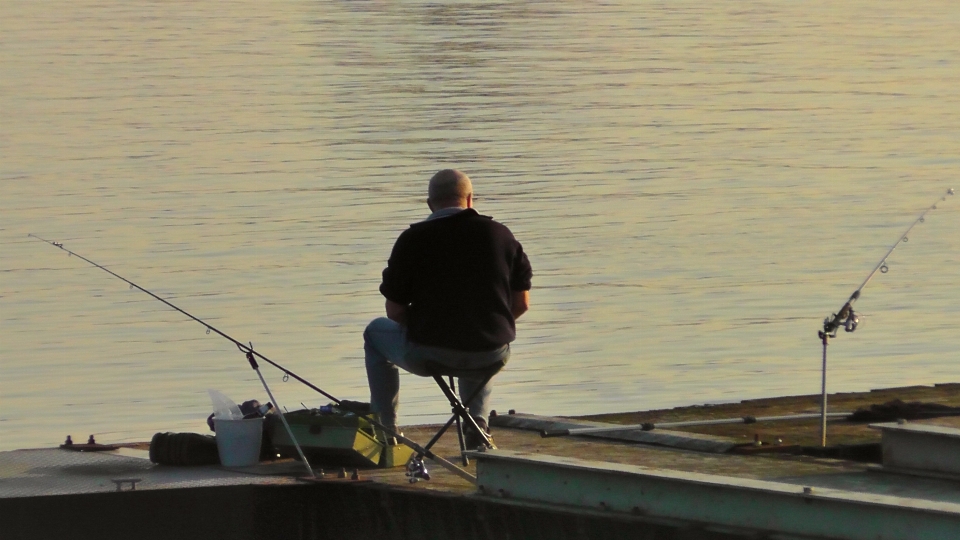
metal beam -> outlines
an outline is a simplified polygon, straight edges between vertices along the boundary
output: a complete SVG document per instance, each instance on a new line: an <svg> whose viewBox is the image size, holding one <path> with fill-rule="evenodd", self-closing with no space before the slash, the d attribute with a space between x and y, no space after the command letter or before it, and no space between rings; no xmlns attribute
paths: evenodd
<svg viewBox="0 0 960 540"><path fill-rule="evenodd" d="M566 429L593 428L597 427L606 428L603 433L585 434L586 437L633 442L713 453L726 453L744 442L728 437L694 433L663 430L647 431L624 429L631 426L617 426L612 424L565 418L516 413L491 417L491 425L495 427L507 427L517 429L540 431Z"/></svg>
<svg viewBox="0 0 960 540"><path fill-rule="evenodd" d="M747 529L769 534L782 534L846 540L906 540L960 538L960 504L888 496L704 474L672 471L499 450L469 453L477 460L479 492L484 495L616 513L676 519L696 523Z"/></svg>

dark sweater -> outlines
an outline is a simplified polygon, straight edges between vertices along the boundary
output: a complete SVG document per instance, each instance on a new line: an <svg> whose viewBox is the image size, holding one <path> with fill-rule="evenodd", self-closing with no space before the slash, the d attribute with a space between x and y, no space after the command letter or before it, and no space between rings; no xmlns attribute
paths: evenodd
<svg viewBox="0 0 960 540"><path fill-rule="evenodd" d="M467 351L486 351L496 349L515 339L515 320L511 313L512 292L530 290L532 273L531 266L521 246L507 227L470 208L450 216L415 223L401 234L395 244L383 276L380 292L389 300L408 307L408 338L415 343Z"/></svg>

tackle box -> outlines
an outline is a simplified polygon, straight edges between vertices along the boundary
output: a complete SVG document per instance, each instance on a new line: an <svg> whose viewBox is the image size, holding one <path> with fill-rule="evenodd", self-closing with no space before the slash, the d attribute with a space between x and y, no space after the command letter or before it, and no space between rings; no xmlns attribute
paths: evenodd
<svg viewBox="0 0 960 540"><path fill-rule="evenodd" d="M378 466L384 444L377 440L374 428L366 419L352 412L346 412L334 407L327 406L319 409L307 409L291 411L283 415L307 459L311 464L347 466ZM271 438L274 447L282 456L300 458L286 429L281 421L270 422Z"/></svg>

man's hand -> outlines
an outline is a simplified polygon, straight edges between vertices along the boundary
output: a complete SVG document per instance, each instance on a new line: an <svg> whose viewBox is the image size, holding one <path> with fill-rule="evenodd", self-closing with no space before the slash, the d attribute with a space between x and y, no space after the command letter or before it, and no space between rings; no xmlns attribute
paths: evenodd
<svg viewBox="0 0 960 540"><path fill-rule="evenodd" d="M511 301L511 312L515 320L525 313L529 309L530 295L530 290L525 291L513 291Z"/></svg>
<svg viewBox="0 0 960 540"><path fill-rule="evenodd" d="M392 301L388 299L385 304L386 314L388 318L404 326L407 324L407 306Z"/></svg>

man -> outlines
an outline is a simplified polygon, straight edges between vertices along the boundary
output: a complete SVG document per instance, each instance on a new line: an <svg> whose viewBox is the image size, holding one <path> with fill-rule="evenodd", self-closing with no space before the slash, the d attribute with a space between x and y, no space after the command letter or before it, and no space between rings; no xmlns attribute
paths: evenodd
<svg viewBox="0 0 960 540"><path fill-rule="evenodd" d="M432 213L426 220L412 225L397 238L383 276L380 291L386 299L386 317L373 320L364 331L365 360L371 394L371 407L384 425L396 431L399 388L399 367L418 375L427 376L426 363L433 362L459 369L479 369L509 359L511 343L515 337L515 320L528 310L532 271L522 247L507 227L477 213L473 208L472 184L467 174L448 168L437 173L431 178L428 189L428 205ZM487 420L491 387L489 382L466 407L482 429L488 432ZM460 378L460 399L465 400L477 389L481 381ZM467 447L474 447L482 440L478 434L467 431Z"/></svg>

